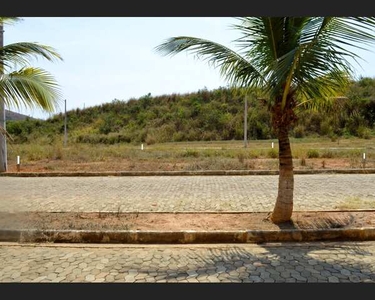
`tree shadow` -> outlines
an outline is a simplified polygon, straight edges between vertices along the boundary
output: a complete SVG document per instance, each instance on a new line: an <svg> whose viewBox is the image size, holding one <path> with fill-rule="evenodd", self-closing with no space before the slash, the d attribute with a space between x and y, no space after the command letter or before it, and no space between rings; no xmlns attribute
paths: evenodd
<svg viewBox="0 0 375 300"><path fill-rule="evenodd" d="M188 267L182 268L182 263L177 267L158 268L158 277L167 280L195 279L206 282L274 282L278 283L287 282L375 282L375 266L373 258L374 253L366 250L356 243L307 243L303 244L282 243L278 244L268 244L258 245L250 244L235 246L211 247L190 249L183 255ZM176 260L182 259L178 253Z"/></svg>
<svg viewBox="0 0 375 300"><path fill-rule="evenodd" d="M205 262L205 268L209 269L221 263L225 265L231 270L236 270L240 275L240 271L244 275L236 280L241 279L241 282L326 282L330 281L355 282L359 282L365 280L370 280L375 281L375 271L372 263L363 259L364 257L371 258L373 254L354 244L346 244L338 246L333 244L318 244L298 245L287 243L282 243L278 245L262 245L257 248L235 247L227 249L220 249L209 250L210 254L208 259L203 256L199 257L200 261ZM250 250L255 251L255 254L249 251ZM332 258L334 254L336 259Z"/></svg>

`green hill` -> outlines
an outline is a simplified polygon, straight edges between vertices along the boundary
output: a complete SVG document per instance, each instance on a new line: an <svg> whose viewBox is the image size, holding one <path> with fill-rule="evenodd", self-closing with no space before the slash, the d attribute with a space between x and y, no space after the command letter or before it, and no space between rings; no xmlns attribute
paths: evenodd
<svg viewBox="0 0 375 300"><path fill-rule="evenodd" d="M144 142L149 144L165 142L180 141L239 140L243 139L244 100L235 90L227 88L220 88L210 91L203 89L194 93L153 96L149 94L137 99L130 99L126 101L117 100L97 106L72 110L67 113L69 140L81 143L101 143L112 144L121 142L132 143ZM375 79L363 78L351 85L346 93L349 100L340 100L340 109L329 113L320 111L298 112L299 120L291 134L296 137L301 137L313 135L340 136L350 136L369 137L373 132L375 120ZM61 140L64 130L64 115L61 113L46 120L37 120L11 121L7 123L8 132L15 138L16 142L26 142L38 140L42 143L52 143L57 139ZM264 102L250 98L248 106L248 139L265 139L274 138L271 126L270 115Z"/></svg>

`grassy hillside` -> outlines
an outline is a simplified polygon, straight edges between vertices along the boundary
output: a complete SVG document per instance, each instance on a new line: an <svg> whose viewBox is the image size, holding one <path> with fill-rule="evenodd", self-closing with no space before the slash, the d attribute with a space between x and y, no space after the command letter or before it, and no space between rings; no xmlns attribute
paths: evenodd
<svg viewBox="0 0 375 300"><path fill-rule="evenodd" d="M204 89L194 93L165 95L153 97L149 94L137 99L131 99L127 101L115 100L109 103L83 109L72 110L68 112L68 124L69 142L99 144L134 143L145 143L150 145L156 143L187 141L242 140L243 135L244 100L237 91L226 88L221 88L210 91ZM340 137L356 136L362 138L369 138L374 134L375 114L375 79L363 78L351 85L346 93L350 100L341 100L336 106L340 109L335 109L329 113L321 111L298 112L299 120L290 134L296 138L316 136L327 136L334 140ZM7 123L8 130L17 143L34 142L41 144L53 144L57 141L61 141L64 130L64 117L61 113L45 121L28 119L23 121L11 121ZM270 115L264 102L250 98L248 106L248 136L249 140L275 138L271 128Z"/></svg>

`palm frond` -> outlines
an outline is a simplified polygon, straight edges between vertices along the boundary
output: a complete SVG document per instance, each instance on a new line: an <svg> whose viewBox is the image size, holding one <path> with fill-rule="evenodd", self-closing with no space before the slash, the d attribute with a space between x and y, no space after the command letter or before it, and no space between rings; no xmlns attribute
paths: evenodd
<svg viewBox="0 0 375 300"><path fill-rule="evenodd" d="M242 36L234 41L240 50L235 52L221 45L205 40L189 37L171 38L156 49L166 55L173 55L183 51L191 52L220 68L221 73L227 79L243 87L257 87L263 89L270 97L270 105L274 101L281 101L281 107L285 107L286 100L292 93L299 96L302 103L307 99L312 104L311 99L321 99L313 105L329 101L339 96L348 84L348 80L354 75L351 59L357 62L362 58L357 54L356 49L364 49L371 50L369 46L375 43L375 17L241 17L236 19L240 22L232 27L240 32Z"/></svg>
<svg viewBox="0 0 375 300"><path fill-rule="evenodd" d="M375 18L339 18L331 17L329 18L312 18L308 20L302 29L298 44L288 54L279 59L273 74L273 80L277 82L287 82L284 91L283 104L285 104L285 98L290 85L285 79L285 74L289 69L289 75L292 75L291 85L298 87L308 98L323 98L332 97L334 93L332 89L343 88L347 82L346 77L353 75L353 68L348 59L350 58L355 59L360 57L347 47L358 48L365 48L357 44L370 44L375 42L375 34L369 30L375 26ZM293 60L290 58L293 54Z"/></svg>
<svg viewBox="0 0 375 300"><path fill-rule="evenodd" d="M30 108L41 108L46 111L50 112L54 110L57 106L61 97L61 93L57 83L52 75L42 69L29 67L7 74L1 75L0 80L0 96L8 107L14 107L18 109L22 106Z"/></svg>
<svg viewBox="0 0 375 300"><path fill-rule="evenodd" d="M246 59L250 61L257 70L259 70L268 81L270 72L275 65L280 54L279 44L278 40L282 39L282 28L283 18L273 18L251 17L247 17L243 18L238 18L241 24L234 24L232 28L238 30L242 35L234 41L235 45L239 47L239 51Z"/></svg>
<svg viewBox="0 0 375 300"><path fill-rule="evenodd" d="M195 54L197 58L205 60L215 67L219 67L221 75L227 79L231 83L240 86L262 86L266 82L262 75L250 62L240 55L232 50L220 44L203 39L191 37L182 36L180 37L174 37L169 39L165 42L155 48L156 51L164 55L174 55L184 51Z"/></svg>
<svg viewBox="0 0 375 300"><path fill-rule="evenodd" d="M347 98L343 96L338 96L336 97L331 97L323 99L314 98L306 100L301 102L297 105L297 109L301 109L304 111L317 111L331 113L337 112L337 110L343 107L343 100L346 100Z"/></svg>
<svg viewBox="0 0 375 300"><path fill-rule="evenodd" d="M19 43L15 43L6 45L0 49L0 60L3 61L3 64L8 67L14 64L18 64L27 65L29 62L30 58L35 58L42 57L50 61L59 60L63 60L59 53L52 47L36 43L21 42Z"/></svg>
<svg viewBox="0 0 375 300"><path fill-rule="evenodd" d="M19 18L20 17L0 17L0 24L10 24L10 25L15 23L23 19Z"/></svg>

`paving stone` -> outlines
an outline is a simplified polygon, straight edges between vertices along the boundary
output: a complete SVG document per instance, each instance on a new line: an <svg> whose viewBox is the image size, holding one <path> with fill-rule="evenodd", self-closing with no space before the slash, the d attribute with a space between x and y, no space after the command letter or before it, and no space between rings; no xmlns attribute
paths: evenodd
<svg viewBox="0 0 375 300"><path fill-rule="evenodd" d="M56 279L58 277L56 273L51 273L47 275L47 279L52 280Z"/></svg>
<svg viewBox="0 0 375 300"><path fill-rule="evenodd" d="M10 207L14 210L22 211L30 209L27 204L33 203L33 209L40 211L51 211L51 209L61 211L75 211L80 208L86 211L97 211L107 207L111 207L115 201L119 201L122 207L126 206L128 210L148 210L153 203L158 202L157 211L167 211L171 206L176 210L180 211L186 208L190 211L214 210L222 207L221 203L230 203L230 209L237 211L270 211L273 207L275 197L277 193L277 183L274 176L180 176L167 177L148 176L147 180L141 177L125 177L82 177L78 180L74 177L47 178L28 178L6 177L0 178L0 186L2 186L2 201L0 205L0 211L7 211ZM296 210L334 209L337 204L347 197L359 197L367 199L373 199L373 189L371 185L375 180L375 174L317 174L315 175L295 175L296 186L303 186L303 189L295 188ZM332 186L341 187L332 194ZM221 189L212 190L213 185ZM101 200L93 202L92 198ZM63 202L60 194L64 195ZM293 253L288 253L293 257ZM185 201L181 202L182 197Z"/></svg>
<svg viewBox="0 0 375 300"><path fill-rule="evenodd" d="M291 276L290 272L286 271L284 271L280 273L280 276L283 278L290 278Z"/></svg>
<svg viewBox="0 0 375 300"><path fill-rule="evenodd" d="M338 278L334 276L330 276L329 278L328 276L328 282L333 283L338 283L339 282L339 278Z"/></svg>
<svg viewBox="0 0 375 300"><path fill-rule="evenodd" d="M354 275L350 275L352 276L349 276L349 280L354 283L360 282L361 281L359 277Z"/></svg>
<svg viewBox="0 0 375 300"><path fill-rule="evenodd" d="M346 269L343 269L339 272L341 272L341 274L348 276L352 275L351 274L351 272L350 271Z"/></svg>
<svg viewBox="0 0 375 300"><path fill-rule="evenodd" d="M130 275L126 276L125 277L125 281L128 282L135 282L135 277L133 276L128 276Z"/></svg>

